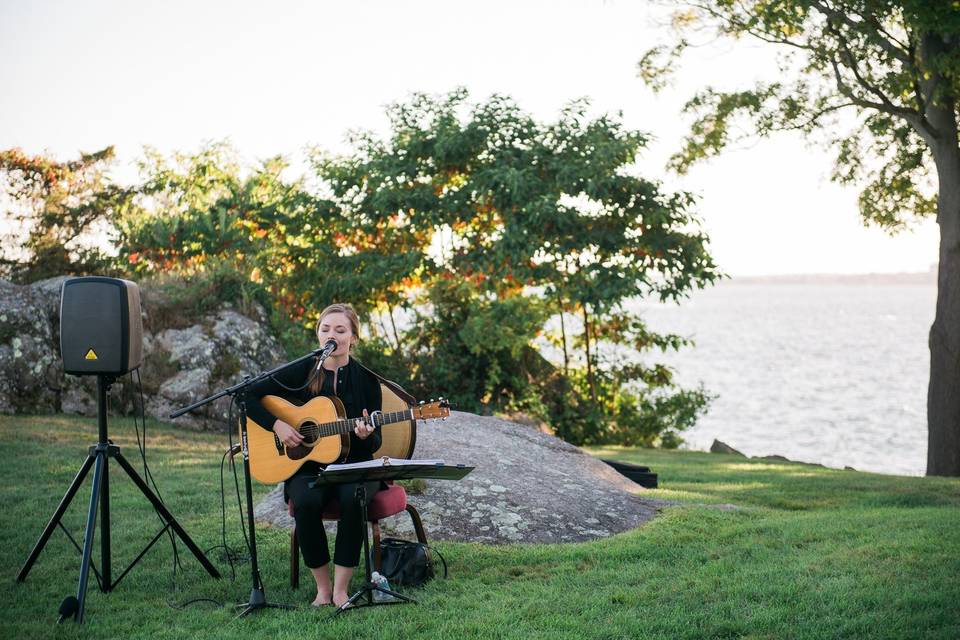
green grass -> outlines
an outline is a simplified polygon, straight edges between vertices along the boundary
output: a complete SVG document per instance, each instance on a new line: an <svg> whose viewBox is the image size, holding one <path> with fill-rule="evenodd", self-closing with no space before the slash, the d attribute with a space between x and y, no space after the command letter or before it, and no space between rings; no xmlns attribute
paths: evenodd
<svg viewBox="0 0 960 640"><path fill-rule="evenodd" d="M96 438L95 420L61 416L0 416L0 442L6 454L0 478L0 554L6 579L2 584L5 614L0 619L0 638L300 638L413 637L549 638L958 638L960 627L960 480L885 476L701 453L599 448L594 453L651 466L660 476L661 488L648 495L680 502L644 527L608 539L576 545L519 545L437 544L450 565L451 576L414 593L420 603L351 612L336 619L308 607L311 589L288 590L287 532L260 526L257 539L263 577L270 601L297 603L296 612L266 611L234 623L232 604L250 596L248 566L240 565L234 582L219 549L208 554L226 578L211 580L181 544L182 567L172 585L170 543L164 539L155 546L112 593L100 594L91 576L85 625L54 625L60 600L76 590L80 557L61 531L55 532L24 584L13 579ZM227 438L150 425L148 460L169 508L203 549L220 544L219 463ZM160 527L152 511L115 463L110 466L114 578ZM111 435L134 466L140 467L131 421L111 420ZM81 541L89 494L88 480L64 518L64 525ZM228 506L228 545L242 548L235 496ZM216 599L180 610L168 606L194 598ZM261 496L271 487L255 485Z"/></svg>

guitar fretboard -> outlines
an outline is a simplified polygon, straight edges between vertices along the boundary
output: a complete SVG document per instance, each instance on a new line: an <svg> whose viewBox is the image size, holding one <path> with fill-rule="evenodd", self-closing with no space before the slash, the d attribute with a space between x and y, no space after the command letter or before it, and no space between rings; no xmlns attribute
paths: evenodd
<svg viewBox="0 0 960 640"><path fill-rule="evenodd" d="M347 419L324 423L305 423L299 429L300 433L306 437L313 439L352 432L355 427L357 420L361 420L366 424L370 424L372 416L363 418ZM406 421L414 419L412 409L401 411L375 414L376 426Z"/></svg>

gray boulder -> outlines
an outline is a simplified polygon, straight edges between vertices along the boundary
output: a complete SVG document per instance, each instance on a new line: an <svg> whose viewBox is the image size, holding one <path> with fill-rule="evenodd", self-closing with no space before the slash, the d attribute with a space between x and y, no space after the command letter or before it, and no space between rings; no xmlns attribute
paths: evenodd
<svg viewBox="0 0 960 640"><path fill-rule="evenodd" d="M653 518L666 502L643 496L646 490L622 476L606 464L558 438L512 422L455 411L449 419L418 424L416 459L440 458L449 464L461 463L477 467L461 481L427 480L424 492L407 496L410 502L420 511L429 539L469 541L489 543L533 542L538 543L576 542L606 537L636 527ZM278 485L254 509L259 522L292 529L293 522L282 499L282 485ZM387 534L413 539L413 531L408 515L401 514L381 523ZM335 532L335 525L329 524L328 529Z"/></svg>
<svg viewBox="0 0 960 640"><path fill-rule="evenodd" d="M60 410L60 395L64 385L64 377L59 352L59 292L61 278L53 281L44 281L31 286L19 286L0 280L0 299L3 303L0 313L0 413L40 413Z"/></svg>

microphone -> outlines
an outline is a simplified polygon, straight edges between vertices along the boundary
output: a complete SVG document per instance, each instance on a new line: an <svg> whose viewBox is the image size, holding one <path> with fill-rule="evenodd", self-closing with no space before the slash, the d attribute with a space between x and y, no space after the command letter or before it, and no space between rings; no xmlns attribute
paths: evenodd
<svg viewBox="0 0 960 640"><path fill-rule="evenodd" d="M59 608L59 617L56 624L62 624L65 618L70 617L74 617L79 608L79 602L77 598L71 595L65 598L62 602Z"/></svg>
<svg viewBox="0 0 960 640"><path fill-rule="evenodd" d="M331 338L325 343L323 348L318 357L318 362L316 368L318 373L322 365L322 364L329 355L336 351L337 347L337 341Z"/></svg>

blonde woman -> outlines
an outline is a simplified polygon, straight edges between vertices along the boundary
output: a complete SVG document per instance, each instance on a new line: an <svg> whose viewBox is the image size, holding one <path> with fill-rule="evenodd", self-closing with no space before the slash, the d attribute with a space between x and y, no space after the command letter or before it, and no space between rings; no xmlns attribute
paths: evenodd
<svg viewBox="0 0 960 640"><path fill-rule="evenodd" d="M351 350L358 340L359 322L357 314L349 304L333 304L323 310L316 331L319 344L324 345L332 338L338 345L317 373L315 360L309 360L255 386L252 390L248 416L260 425L272 425L272 430L284 445L295 448L304 439L297 430L264 409L259 399L266 395L280 395L292 400L307 401L319 395L336 396L343 403L347 418L358 419L352 433L347 462L371 461L373 452L380 448L382 439L379 428L364 423L360 418L381 409L382 397L378 378L351 357ZM333 605L340 606L349 599L348 589L351 576L359 563L365 524L360 523L361 506L356 496L357 484L319 486L312 488L308 486L317 476L319 464L307 461L285 484L285 495L292 501L301 552L305 563L315 578L317 591L313 606ZM329 567L330 559L326 536L321 517L325 505L333 499L339 500L341 517L338 523L333 560L334 576L331 584ZM366 494L368 500L381 488L379 482L368 483ZM299 391L291 392L287 389L301 387Z"/></svg>

